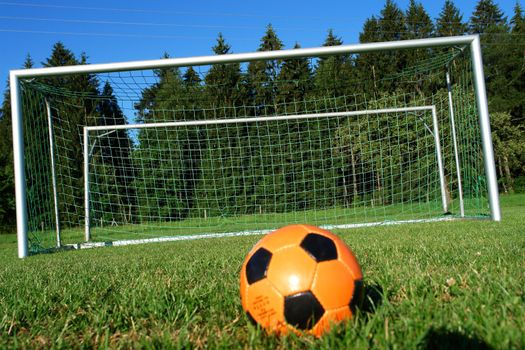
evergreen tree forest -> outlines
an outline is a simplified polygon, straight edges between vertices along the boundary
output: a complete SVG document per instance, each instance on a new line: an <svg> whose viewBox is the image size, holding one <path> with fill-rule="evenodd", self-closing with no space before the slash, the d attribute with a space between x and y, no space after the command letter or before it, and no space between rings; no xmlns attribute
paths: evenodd
<svg viewBox="0 0 525 350"><path fill-rule="evenodd" d="M345 138L335 134L330 137L342 139L338 157L325 154L326 150L309 144L302 136L307 128L315 134L337 129L326 120L273 123L271 133L286 139L286 143L275 144L270 137L257 137L264 123L242 123L228 127L218 125L205 128L143 129L133 136L119 129L102 139L93 154L94 212L97 220L108 223L114 220L125 223L156 218L179 220L193 215L224 216L241 213L282 212L334 205L337 197L343 207L351 205L358 193L366 193L366 181L377 183L379 191L385 180L369 170L356 168L361 156L392 163L392 174L403 155L375 155L376 145L368 144L369 150L344 146ZM155 83L142 87L139 98L134 104L135 120L145 123L171 121L220 119L256 116L299 114L305 111L330 112L344 108L349 101L340 102L344 97L352 96L351 105L364 105L364 91L395 106L397 99L385 91L396 91L396 96L403 96L405 88L422 96L439 82L425 81L407 86L385 78L439 53L423 51L333 56L311 60L305 58L251 62L247 64L217 64L202 72L196 67L158 69L154 71ZM452 0L445 0L438 18L432 19L419 1L411 0L406 10L401 8L392 0L387 0L380 13L371 15L363 25L359 38L361 43L469 34L480 34L481 38L497 173L501 192L525 191L525 16L518 2L512 14L504 14L494 0L479 0L472 14L462 14ZM41 84L62 91L75 91L56 98L51 114L61 121L55 136L61 143L56 145L67 152L66 161L56 166L59 183L61 221L73 227L83 224L83 156L80 126L125 124L129 122L119 103L119 93L111 81L94 75L75 76L46 78ZM13 231L15 216L10 95L6 87L0 110L0 231ZM87 64L87 54L76 55L58 41L42 67ZM49 166L42 166L28 178L28 196L50 199ZM269 24L255 49L261 52L286 48L274 28ZM234 51L220 32L211 49L215 55L227 55ZM329 28L323 46L343 45L343 40ZM28 133L30 138L44 137L37 131L48 126L35 123ZM424 173L424 165L413 158L403 160ZM29 55L21 67L30 68L35 65ZM95 180L97 176L114 178L112 183ZM283 158L292 151L301 162ZM206 213L192 213L190 208L208 208ZM273 187L274 195L268 196L264 190ZM404 137L408 140L418 136L408 132ZM387 201L379 192L378 204ZM321 101L320 90L330 101ZM133 159L140 159L143 163L137 166ZM339 174L326 174L325 168ZM301 171L305 164L312 170ZM131 208L142 208L138 214ZM87 100L83 96L99 96ZM35 144L31 147L50 147ZM300 48L299 42L291 48ZM40 185L31 187L32 181Z"/></svg>

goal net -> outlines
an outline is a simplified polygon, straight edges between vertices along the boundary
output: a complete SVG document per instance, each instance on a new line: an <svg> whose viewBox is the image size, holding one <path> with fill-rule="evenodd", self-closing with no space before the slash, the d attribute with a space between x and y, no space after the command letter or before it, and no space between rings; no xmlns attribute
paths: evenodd
<svg viewBox="0 0 525 350"><path fill-rule="evenodd" d="M463 44L433 47L433 41L410 48L388 48L359 51L362 46L296 50L203 58L157 60L129 70L120 66L84 67L62 71L19 78L20 113L23 117L24 180L28 252L37 252L70 244L83 247L260 233L291 223L308 223L333 229L470 217L495 217L490 197L490 181L487 177L486 143L479 112L487 106L479 106L473 57L467 39ZM393 56L406 58L407 63L395 71L384 69L381 63Z"/></svg>

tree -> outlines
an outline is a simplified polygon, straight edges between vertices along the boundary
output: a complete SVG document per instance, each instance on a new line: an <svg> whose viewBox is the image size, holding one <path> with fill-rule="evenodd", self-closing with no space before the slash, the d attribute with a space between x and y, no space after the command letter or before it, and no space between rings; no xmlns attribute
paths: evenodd
<svg viewBox="0 0 525 350"><path fill-rule="evenodd" d="M183 76L183 80L186 86L189 87L194 87L200 84L201 83L201 79L197 73L193 68L194 67L189 67L186 71Z"/></svg>
<svg viewBox="0 0 525 350"><path fill-rule="evenodd" d="M362 43L372 42L376 42L381 40L379 21L374 15L366 20L363 26L363 30L360 33L359 38L359 42Z"/></svg>
<svg viewBox="0 0 525 350"><path fill-rule="evenodd" d="M277 156L278 167L273 172L278 179L273 190L278 195L275 211L296 210L304 209L304 204L308 202L308 196L306 191L307 185L303 178L306 176L303 166L303 160L310 157L309 151L302 142L301 133L305 132L308 122L290 120L272 123L272 132L279 135L274 138L279 144ZM277 80L276 102L278 115L291 115L304 113L307 108L308 98L312 96L314 86L312 69L308 58L294 58L283 60ZM293 49L297 49L301 46L296 43Z"/></svg>
<svg viewBox="0 0 525 350"><path fill-rule="evenodd" d="M260 212L273 212L283 207L278 202L276 188L283 188L285 179L282 168L278 168L277 159L280 155L276 148L279 144L272 141L273 137L277 137L278 132L284 127L283 123L266 122L264 123L250 123L245 130L248 139L253 141L247 145L247 152L244 156L247 160L244 179L245 183L244 188L247 195L249 210ZM244 83L247 95L245 101L251 116L271 116L278 113L277 98L281 82L280 73L282 64L281 60L250 61ZM270 23L260 41L257 51L271 51L283 49L283 44Z"/></svg>
<svg viewBox="0 0 525 350"><path fill-rule="evenodd" d="M264 61L258 61L250 62L247 71L247 80L250 97L253 99L253 106L255 106L255 112L257 115L262 114L268 115L275 112L273 107L274 103L274 98L276 90L276 85L275 83L279 73L281 62L280 60L266 60ZM272 25L268 24L265 34L261 39L259 47L257 51L271 51L283 49L283 44L273 29Z"/></svg>
<svg viewBox="0 0 525 350"><path fill-rule="evenodd" d="M495 152L495 159L499 177L499 182L502 190L506 193L514 193L514 179L519 176L525 174L525 129L520 125L515 125L512 121L512 117L508 112L491 113L492 136Z"/></svg>
<svg viewBox="0 0 525 350"><path fill-rule="evenodd" d="M493 0L479 0L472 15L470 19L470 32L474 34L484 33L492 27L506 26L506 17L504 17L503 13L497 4L494 3Z"/></svg>
<svg viewBox="0 0 525 350"><path fill-rule="evenodd" d="M161 87L169 82L170 80L179 75L179 70L176 68L160 68L153 71L158 81L143 90L139 101L134 106L137 112L139 122L154 122L158 117L155 113L155 107L157 103L157 95ZM167 59L171 56L165 52L162 57L162 59Z"/></svg>
<svg viewBox="0 0 525 350"><path fill-rule="evenodd" d="M0 202L0 233L12 231L14 227L16 214L15 201L14 169L13 158L13 150L12 127L10 93L8 80L4 94L4 98L0 107L0 198L3 198ZM23 66L26 70L33 67L33 62L29 54L27 55Z"/></svg>
<svg viewBox="0 0 525 350"><path fill-rule="evenodd" d="M381 15L379 19L379 27L380 37L381 41L391 41L400 40L404 37L405 29L405 17L401 9L391 0L386 0L385 5L381 11Z"/></svg>
<svg viewBox="0 0 525 350"><path fill-rule="evenodd" d="M240 66L237 62L233 64L216 64L211 67L204 80L205 82L205 90L212 107L236 106L242 103L242 96L239 91L238 86L241 80L241 73ZM217 40L216 45L211 48L216 55L224 55L230 53L231 47L225 40L221 32L219 34ZM224 117L222 114L218 117Z"/></svg>
<svg viewBox="0 0 525 350"><path fill-rule="evenodd" d="M343 96L345 88L349 85L348 76L345 76L346 71L349 60L350 59L348 55L340 55L338 56L320 57L315 70L315 79L316 89L328 92L332 96ZM334 34L332 29L329 29L328 34L323 44L324 47L333 46L338 46L343 44L342 40Z"/></svg>
<svg viewBox="0 0 525 350"><path fill-rule="evenodd" d="M409 4L409 7L406 12L406 31L405 38L410 39L427 38L432 36L434 32L434 26L429 16L421 3L411 0ZM411 50L404 52L405 66L401 68L406 71L415 67L421 66L421 62L428 61L436 51L426 48ZM409 91L416 91L421 97L423 94L423 90L430 90L431 79L416 73L413 79L405 83L409 86L403 88Z"/></svg>
<svg viewBox="0 0 525 350"><path fill-rule="evenodd" d="M431 18L425 10L422 4L414 0L410 0L409 7L405 14L406 18L406 33L405 38L410 39L421 38L425 38L430 37L433 33L434 28Z"/></svg>
<svg viewBox="0 0 525 350"><path fill-rule="evenodd" d="M139 170L135 184L137 192L139 216L144 221L154 220L167 221L174 221L186 218L189 214L191 209L194 190L194 183L186 180L186 176L191 169L188 169L188 144L192 142L193 136L188 136L188 128L184 127L170 128L150 128L142 129L138 136L138 143L133 158L141 163L137 166ZM184 121L194 117L191 109L193 104L186 94L187 89L179 68L170 68L157 71L159 79L155 86L147 92L146 100L140 106L147 106L148 122Z"/></svg>
<svg viewBox="0 0 525 350"><path fill-rule="evenodd" d="M116 130L98 140L97 152L93 156L92 164L98 169L94 173L92 181L97 188L92 191L93 196L100 196L95 201L98 208L96 212L104 214L99 219L111 222L115 219L117 222L130 223L132 212L131 208L135 205L136 194L131 185L135 177L134 169L131 157L132 147L132 141L125 130ZM99 119L97 125L122 125L127 124L126 119L120 108L110 83L106 81L97 107Z"/></svg>
<svg viewBox="0 0 525 350"><path fill-rule="evenodd" d="M313 88L313 75L308 58L294 58L284 60L280 71L278 77L279 84L277 88L276 98L277 104L279 107L279 114L284 113L297 113L304 108L304 101ZM293 49L299 49L300 45L296 43Z"/></svg>
<svg viewBox="0 0 525 350"><path fill-rule="evenodd" d="M525 19L523 15L523 11L521 6L519 2L516 2L516 4L514 8L514 12L513 16L510 21L511 28L511 33L516 34L523 34L525 31Z"/></svg>
<svg viewBox="0 0 525 350"><path fill-rule="evenodd" d="M523 146L525 142L523 136L523 125L525 106L525 56L523 50L525 43L525 37L523 31L523 20L521 7L518 3L514 9L514 13L509 26L505 17L497 4L490 0L480 0L477 5L470 21L470 32L482 34L481 41L484 57L484 68L493 132L496 162L500 174L502 190L512 192L515 179L524 175L524 169L525 159L518 154L523 154Z"/></svg>
<svg viewBox="0 0 525 350"><path fill-rule="evenodd" d="M246 146L247 127L216 125L209 125L199 129L199 151L195 153L199 160L200 173L196 182L195 207L202 211L195 215L205 216L236 215L239 207L245 205L244 199L247 195L243 194L247 185L243 182L241 160L249 150ZM241 68L237 62L232 64L213 64L204 78L204 94L207 100L205 104L210 107L205 111L207 119L219 119L240 117L246 113L244 93L242 86ZM231 53L231 47L220 32L212 51L219 56Z"/></svg>
<svg viewBox="0 0 525 350"><path fill-rule="evenodd" d="M10 96L9 89L5 90L4 99L0 108L0 196L2 200L0 203L0 233L7 231L11 231L14 224L15 212L14 170L13 161L11 121Z"/></svg>
<svg viewBox="0 0 525 350"><path fill-rule="evenodd" d="M506 91L512 91L511 98L513 102L510 108L511 115L513 116L513 122L515 125L519 124L524 125L525 121L525 54L524 50L525 44L525 18L521 7L519 3L516 3L514 10L514 14L511 20L512 29L510 33L511 51L512 62L507 66L509 72L508 77L511 88Z"/></svg>
<svg viewBox="0 0 525 350"><path fill-rule="evenodd" d="M99 93L99 82L93 74L79 74L47 77L40 81L47 86L49 91L45 97L51 106L52 118L55 140L61 144L56 153L56 169L57 183L64 185L58 190L60 219L63 226L69 226L76 225L83 220L83 201L84 193L82 136L82 127L96 124L98 120L97 104ZM57 42L53 47L51 54L42 64L47 67L87 64L87 57L83 52L78 60L72 51L66 48L61 42ZM37 191L31 195L41 199L51 196L45 192L52 186L43 184L51 180L50 169L48 165L41 167L30 167L34 170L33 175L28 175L28 191ZM42 134L47 135L47 120L35 114L39 110L45 110L44 99L36 90L32 90L33 96L42 106L28 111L27 120L33 123L31 130L35 133L34 138ZM34 145L39 149L27 150L25 154L39 154L46 157L50 150L42 149L42 145ZM43 218L36 218L38 226L42 222L46 222L45 216L50 214L42 213ZM32 158L26 158L30 163Z"/></svg>
<svg viewBox="0 0 525 350"><path fill-rule="evenodd" d="M403 39L405 37L406 29L406 19L404 14L400 8L391 0L386 0L385 5L381 11L381 15L378 21L379 29L379 37L380 41L394 41ZM377 69L375 74L378 79L385 76L401 70L406 66L406 54L401 51L390 51L369 55L369 62ZM381 86L391 88L394 82L387 82L383 81L379 86L380 89Z"/></svg>
<svg viewBox="0 0 525 350"><path fill-rule="evenodd" d="M372 84L362 84L362 89L365 91L377 91L378 87L378 63L377 54L363 53L357 56L356 61L356 65L360 79L359 80L363 82L368 82L371 73L372 80ZM377 42L381 40L379 20L373 16L366 20L363 26L363 29L360 34L359 39L360 43Z"/></svg>
<svg viewBox="0 0 525 350"><path fill-rule="evenodd" d="M352 100L359 90L359 82L355 65L354 57L349 55L339 55L319 59L315 72L315 89L314 96L320 103L314 107L319 112L344 111L354 107L348 105L347 97ZM330 150L314 143L305 142L303 159L306 160L307 167L311 167L311 171L301 176L305 179L299 183L305 184L305 193L322 190L323 194L318 198L318 202L310 202L310 208L326 207L335 204L331 199L343 197L340 192L347 190L344 181L346 174L346 168L342 163L342 158L333 156ZM336 118L322 118L305 124L309 128L314 140L323 139L325 130L335 130L341 121ZM335 46L342 45L343 41L335 35L330 29L322 46ZM326 172L322 169L331 169Z"/></svg>
<svg viewBox="0 0 525 350"><path fill-rule="evenodd" d="M463 17L458 8L454 4L452 0L446 0L444 5L436 22L436 36L450 36L463 35L467 30L467 24L463 22Z"/></svg>

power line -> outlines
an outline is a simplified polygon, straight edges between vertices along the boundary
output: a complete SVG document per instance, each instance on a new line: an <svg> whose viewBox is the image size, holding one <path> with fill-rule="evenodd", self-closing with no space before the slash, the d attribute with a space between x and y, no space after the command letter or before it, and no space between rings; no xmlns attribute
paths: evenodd
<svg viewBox="0 0 525 350"><path fill-rule="evenodd" d="M215 40L215 37L181 36L183 35L158 35L136 34L105 33L101 32L76 32L54 31L29 30L9 29L4 29L0 28L0 32L24 33L35 34L41 34L64 35L84 36L107 37L134 38L144 38L167 39L177 39L196 40L194 39L203 40ZM236 40L252 41L252 39L240 38L232 38Z"/></svg>
<svg viewBox="0 0 525 350"><path fill-rule="evenodd" d="M8 29L0 28L0 32L12 33L33 34L61 35L78 36L108 37L125 38L159 39L174 39L197 40L207 40L212 41L216 39L216 37L200 36L173 35L161 35L139 34L112 33L98 32L82 32L60 31L27 30L21 29ZM515 43L510 44L509 43L498 43L482 43L483 45L494 46L525 46L525 44ZM230 37L229 40L244 41L254 41L250 38ZM521 36L525 36L525 34L519 34L503 33L497 35ZM381 32L387 34L392 33L409 34L412 32ZM492 35L494 34L482 33L481 36Z"/></svg>
<svg viewBox="0 0 525 350"><path fill-rule="evenodd" d="M95 11L105 11L120 12L139 13L162 14L172 14L189 16L203 16L207 17L212 16L246 17L257 18L275 18L286 19L291 17L309 19L324 19L323 17L303 16L274 16L276 15L268 16L264 16L255 14L239 13L229 13L221 12L217 13L211 12L198 12L163 10L122 8L100 7L75 6L65 5L42 4L28 3L17 3L0 1L0 5L10 6L43 8L64 9Z"/></svg>
<svg viewBox="0 0 525 350"><path fill-rule="evenodd" d="M4 29L0 28L0 32L28 34L51 35L61 35L90 37L104 37L127 38L152 39L172 39L195 40L204 40L212 42L217 38L214 37L202 37L194 36L172 35L158 35L136 34L105 33L101 32L77 32L55 31L28 30L8 29ZM484 46L515 47L525 47L525 44L517 43L506 43L499 42L495 43L483 43ZM232 40L238 41L253 42L253 39L249 38L229 38Z"/></svg>
<svg viewBox="0 0 525 350"><path fill-rule="evenodd" d="M130 26L146 26L169 27L179 27L217 29L261 29L260 26L234 26L212 25L188 24L166 23L142 22L110 21L105 20L77 19L52 18L46 17L31 17L9 16L0 16L0 19L13 20L22 20L44 22L57 22L83 24L104 24ZM418 34L411 30L399 31L392 31L378 30L374 33L387 34ZM508 32L502 33L488 33L486 32L479 35L508 36L525 36L525 34ZM295 27L276 27L275 30L296 30L294 31L317 30L311 27L307 28ZM429 32L430 35L433 32ZM83 33L86 35L89 33ZM101 33L97 33L99 36Z"/></svg>
<svg viewBox="0 0 525 350"><path fill-rule="evenodd" d="M181 27L196 28L219 29L255 29L260 30L261 26L238 26L216 25L185 24L169 23L141 22L111 21L106 20L74 19L53 18L33 17L5 16L0 16L0 19L13 20L35 21L42 22L57 22L83 24L105 24L114 25L145 26L168 27ZM297 27L275 27L276 30L295 30L300 31L309 30L313 30L313 28Z"/></svg>
<svg viewBox="0 0 525 350"><path fill-rule="evenodd" d="M93 7L85 6L58 5L50 4L20 3L0 1L0 5L8 6L21 7L46 8L57 9L83 10L90 11L104 11L119 12L138 13L161 14L168 14L190 16L213 17L225 16L232 17L262 18L267 19L271 18L280 19L287 19L291 18L302 19L331 20L338 20L334 17L329 18L316 16L280 15L260 15L252 13L215 12L196 12L184 11L162 10L138 8ZM377 21L388 22L395 22L395 20L389 20L378 18L376 18ZM353 18L349 16L340 17L339 20L347 20ZM411 23L418 24L418 23L422 24L427 23L420 21L411 21ZM453 24L460 23L460 22L443 22L441 23ZM489 22L476 22L480 24L492 24ZM468 24L468 22L461 22L463 24Z"/></svg>
<svg viewBox="0 0 525 350"><path fill-rule="evenodd" d="M260 26L239 26L217 25L186 24L149 22L137 22L115 21L103 20L58 18L42 17L32 17L10 16L0 16L0 19L13 20L38 21L55 22L72 23L95 24L125 25L140 26L176 27L202 28L219 29L227 28L228 29L260 29ZM312 27L283 27L275 26L274 30L312 30ZM428 22L414 22L412 20L409 24L425 24ZM442 22L440 23L457 24L460 22ZM491 24L487 22L481 24Z"/></svg>

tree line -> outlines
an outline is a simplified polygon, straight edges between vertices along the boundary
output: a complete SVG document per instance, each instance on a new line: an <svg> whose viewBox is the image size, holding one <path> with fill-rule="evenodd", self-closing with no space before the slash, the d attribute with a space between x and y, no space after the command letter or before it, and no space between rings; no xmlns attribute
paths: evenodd
<svg viewBox="0 0 525 350"><path fill-rule="evenodd" d="M365 183L377 181L380 191L382 181L369 171L355 169L358 149L345 150L335 159L318 148L314 155L310 148L296 151L315 169L338 169L344 176L316 173L303 174L304 178L285 179L277 184L265 184L275 151L270 139L259 140L258 150L267 150L256 156L246 153L254 150L243 143L248 137L255 139L256 128L248 126L235 131L235 137L228 139L228 144L203 145L198 130L188 130L170 135L174 139L180 139L176 146L166 144L167 140L156 138L151 130L141 131L136 138L139 144L157 142L146 147L132 147L133 140L124 131L104 140L94 162L97 175L119 178L118 183L93 182L100 185L93 190L99 194L100 212L119 216L119 221L126 221L130 213L125 209L131 206L143 207L142 217L160 217L183 218L190 215L187 210L192 207L210 208L208 215L227 215L227 208L247 207L248 202L259 203L248 210L284 211L304 208L290 208L288 203L308 203L312 188L328 191L316 197L326 202L339 197L348 204L352 202L354 193L366 192ZM223 118L242 110L243 115L255 116L293 113L320 108L299 103L321 91L336 99L341 96L356 95L356 87L380 97L385 91L400 90L407 87L395 86L395 80L381 79L430 57L430 52L412 51L405 54L367 54L321 58L313 63L306 59L273 60L252 62L246 67L236 64L214 65L202 76L193 68L156 70L157 83L143 89L140 100L135 105L137 118L144 122L162 122L166 115L157 111L167 110L178 111L168 119L210 118L205 111L195 112L195 106L213 106L214 118ZM465 20L453 1L446 0L437 20L432 20L421 3L412 0L406 10L400 9L394 1L387 0L380 14L372 16L365 21L358 40L362 43L467 34L481 34L488 97L500 190L510 192L525 189L525 29L523 12L518 2L509 20L493 0L479 0L469 19ZM48 78L44 84L105 97L83 106L83 113L62 111L72 125L101 125L126 124L126 119L120 108L111 84L89 74L68 77ZM7 88L0 111L0 221L6 228L14 225L14 193L10 101ZM70 182L63 189L67 198L77 198L61 204L61 212L71 216L65 221L81 223L82 155L80 133L73 131L70 139L63 147L69 151L62 180ZM218 171L217 161L224 158L221 152L227 148L239 154L229 154L228 163L244 157L253 161L248 166L256 171L241 184L235 183L235 169L247 165L222 164L222 168L234 173L213 174L198 181L192 169ZM88 63L85 53L77 57L59 41L42 65L48 67ZM176 177L168 167L153 165L152 160L161 160L166 156L162 150L175 146L183 164L178 164ZM259 44L258 51L280 50L284 45L270 24ZM230 192L219 194L227 199L226 209L217 207L218 198L208 191L218 185L213 181L220 176L225 182L221 185ZM212 51L218 55L231 53L231 47L220 33ZM267 198L268 203L260 202L264 186L277 186L278 198ZM323 46L341 45L343 41L330 29ZM220 140L224 131L209 128L205 140ZM297 135L284 123L275 125L274 133ZM150 163L141 166L137 175L131 159L150 159ZM409 87L421 91L431 89L429 81ZM133 188L134 193L116 195L118 188ZM31 68L34 64L29 55L24 63L24 68ZM279 169L281 173L298 174L297 169ZM148 178L150 182L133 183L138 178ZM330 125L318 125L318 130L328 130ZM312 207L334 203L311 203ZM300 141L291 139L287 143L292 144ZM295 187L285 186L291 182L296 183ZM154 204L149 198L160 198ZM357 179L358 173L368 178ZM294 168L298 164L282 165ZM200 149L210 150L203 155ZM418 159L409 159L415 165ZM156 195L150 191L163 191Z"/></svg>

